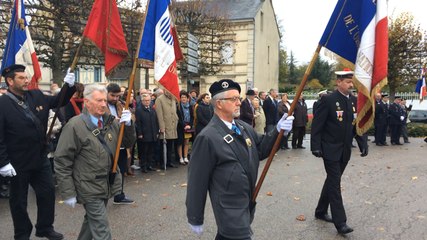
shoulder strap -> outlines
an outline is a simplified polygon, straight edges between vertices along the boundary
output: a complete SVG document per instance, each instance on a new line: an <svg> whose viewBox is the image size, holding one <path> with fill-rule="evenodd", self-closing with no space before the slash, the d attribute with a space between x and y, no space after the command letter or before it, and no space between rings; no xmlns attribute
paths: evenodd
<svg viewBox="0 0 427 240"><path fill-rule="evenodd" d="M86 114L82 114L80 115L86 126L91 132L101 143L101 144L110 156L112 162L114 159L113 154L111 150L108 146L104 139L104 134L94 125ZM106 127L108 124L107 122Z"/></svg>
<svg viewBox="0 0 427 240"><path fill-rule="evenodd" d="M7 91L6 95L15 102L20 107L19 110L20 108L22 113L23 112L25 116L33 122L39 132L40 132L41 136L45 136L42 125L39 118L30 110L27 104L23 101L18 100L12 93L8 92Z"/></svg>

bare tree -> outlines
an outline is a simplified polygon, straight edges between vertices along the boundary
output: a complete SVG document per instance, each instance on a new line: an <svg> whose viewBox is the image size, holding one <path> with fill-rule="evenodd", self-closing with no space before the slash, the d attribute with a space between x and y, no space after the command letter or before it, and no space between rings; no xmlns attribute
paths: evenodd
<svg viewBox="0 0 427 240"><path fill-rule="evenodd" d="M231 29L231 22L228 20L226 11L213 1L195 0L190 1L185 1L181 2L173 1L171 9L174 15L181 46L184 49L188 48L187 33L190 33L196 36L199 40L199 75L213 75L219 72L224 61L221 54L222 52L229 42L228 40L232 40L233 33ZM187 64L183 61L180 66L181 73L185 75L187 74Z"/></svg>

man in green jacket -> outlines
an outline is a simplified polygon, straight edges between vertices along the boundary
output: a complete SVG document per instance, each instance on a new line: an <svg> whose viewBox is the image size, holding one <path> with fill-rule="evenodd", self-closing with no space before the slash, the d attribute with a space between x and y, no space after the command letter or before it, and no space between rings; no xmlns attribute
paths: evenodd
<svg viewBox="0 0 427 240"><path fill-rule="evenodd" d="M112 167L113 157L113 152L117 145L119 129L119 123L114 121L115 117L106 113L107 95L107 91L105 87L101 85L90 85L85 87L84 94L85 107L80 115L73 117L64 127L55 154L55 171L57 176L60 193L64 200L65 204L74 207L76 203L83 204L86 212L80 233L77 239L100 239L105 240L112 239L106 211L107 200L121 191L121 177L119 169L114 180L109 178L109 174ZM129 110L124 110L120 119L120 123L130 124L131 120L131 114Z"/></svg>

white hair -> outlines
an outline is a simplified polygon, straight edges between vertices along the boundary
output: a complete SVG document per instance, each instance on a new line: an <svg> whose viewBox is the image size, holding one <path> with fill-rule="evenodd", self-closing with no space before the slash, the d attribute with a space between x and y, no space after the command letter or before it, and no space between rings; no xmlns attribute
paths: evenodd
<svg viewBox="0 0 427 240"><path fill-rule="evenodd" d="M83 94L84 98L88 99L92 99L92 96L93 92L97 91L105 94L106 96L107 94L107 90L105 86L104 85L96 84L92 84L85 86Z"/></svg>

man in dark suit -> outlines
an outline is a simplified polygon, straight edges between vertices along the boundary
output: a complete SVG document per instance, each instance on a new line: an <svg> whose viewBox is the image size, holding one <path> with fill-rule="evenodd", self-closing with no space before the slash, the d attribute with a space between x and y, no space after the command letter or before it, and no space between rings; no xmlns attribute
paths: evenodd
<svg viewBox="0 0 427 240"><path fill-rule="evenodd" d="M303 140L306 130L306 125L308 121L307 108L307 104L306 104L304 99L303 98L303 94L301 94L297 104L296 104L293 116L295 117L295 119L293 123L292 146L293 149L305 149L305 147L301 144L303 144Z"/></svg>
<svg viewBox="0 0 427 240"><path fill-rule="evenodd" d="M335 72L337 76L336 85L337 83L337 90L321 98L315 115L313 119L311 134L311 150L314 156L323 158L325 169L327 174L315 213L316 218L329 222L333 222L339 234L346 234L354 231L346 223L347 220L341 194L341 177L351 156L354 122L354 104L350 97L351 94L353 71L346 70ZM332 217L328 214L329 205L331 209Z"/></svg>
<svg viewBox="0 0 427 240"><path fill-rule="evenodd" d="M256 95L254 91L255 90L248 90L246 93L246 98L241 102L240 111L240 120L241 120L247 123L253 127L254 127L254 109L252 105L252 101L255 97Z"/></svg>
<svg viewBox="0 0 427 240"><path fill-rule="evenodd" d="M278 95L278 91L275 89L270 89L269 94L266 98L263 103L263 108L266 119L266 127L265 132L268 132L272 130L276 124L278 120L278 103L276 99Z"/></svg>
<svg viewBox="0 0 427 240"><path fill-rule="evenodd" d="M389 110L390 120L389 125L390 123L390 130L391 144L394 145L402 145L402 143L400 143L400 137L402 129L403 124L405 120L405 113L401 106L401 97L399 96L395 96L394 102L390 105Z"/></svg>
<svg viewBox="0 0 427 240"><path fill-rule="evenodd" d="M383 102L382 98L388 96L385 94L377 93L375 97L376 98L375 107L375 116L374 120L375 132L375 142L377 146L384 146L389 145L386 143L387 121L388 112L386 104Z"/></svg>
<svg viewBox="0 0 427 240"><path fill-rule="evenodd" d="M60 98L65 97L62 106L66 105L75 91L74 83L75 79L74 73L68 72L64 79L66 83L57 96L46 96L39 89L29 90L28 86L31 80L26 74L24 65L12 65L3 69L2 74L8 87L8 92L0 98L0 175L10 177L10 196L9 203L14 226L14 239L29 239L33 226L27 212L27 201L29 184L35 190L37 202L37 211L36 236L51 239L63 239L63 235L55 231L53 225L55 213L55 189L52 174L52 167L50 162L47 158L47 146L46 135L49 110L60 107Z"/></svg>
<svg viewBox="0 0 427 240"><path fill-rule="evenodd" d="M276 127L264 135L258 135L252 127L244 122L236 119L240 114L240 85L230 79L224 79L213 83L209 90L212 95L212 105L214 105L215 113L208 125L202 130L195 140L188 171L188 184L186 200L187 218L193 232L200 235L203 231L204 213L207 194L209 194L218 229L216 240L250 240L252 235L251 224L254 217L255 205L251 200L257 177L259 161L266 158L271 150L280 129L284 130L286 135L291 129L293 116L289 117L285 116L279 121Z"/></svg>

